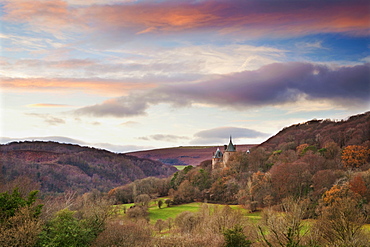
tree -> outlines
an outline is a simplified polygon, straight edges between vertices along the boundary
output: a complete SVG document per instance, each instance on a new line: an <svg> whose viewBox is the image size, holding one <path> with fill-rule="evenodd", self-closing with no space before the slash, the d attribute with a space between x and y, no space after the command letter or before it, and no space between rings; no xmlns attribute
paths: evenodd
<svg viewBox="0 0 370 247"><path fill-rule="evenodd" d="M271 177L272 187L276 194L276 199L280 200L284 198L289 196L293 196L297 198L301 198L307 195L311 189L310 185L312 184L312 176L309 170L309 166L307 163L299 162L295 162L293 163L289 163L274 165L270 171Z"/></svg>
<svg viewBox="0 0 370 247"><path fill-rule="evenodd" d="M39 236L39 246L48 247L73 247L88 246L90 242L94 240L95 236L94 232L90 228L86 227L85 222L74 217L76 212L72 211L68 209L63 209L57 213L53 219L46 224L46 226Z"/></svg>
<svg viewBox="0 0 370 247"><path fill-rule="evenodd" d="M27 194L22 195L16 187L11 193L5 192L0 194L0 246L31 246L35 244L37 239L37 236L41 230L41 224L39 217L43 205L36 202L38 192L37 190L31 191Z"/></svg>
<svg viewBox="0 0 370 247"><path fill-rule="evenodd" d="M140 220L135 222L129 221L113 222L107 225L107 228L101 233L99 235L92 245L94 247L129 247L136 246L145 247L149 247L153 246L152 241L152 233L150 228L148 224L145 220Z"/></svg>
<svg viewBox="0 0 370 247"><path fill-rule="evenodd" d="M358 203L360 199L360 195L351 190L348 183L343 183L345 184L336 184L332 186L332 188L324 193L322 198L320 202L320 206L325 207L331 207L331 206L341 202L341 201L347 199L345 198L350 198Z"/></svg>
<svg viewBox="0 0 370 247"><path fill-rule="evenodd" d="M90 229L93 234L97 235L105 229L108 219L117 212L117 208L113 208L112 205L113 200L106 198L102 196L91 196L82 195L80 205L75 208L79 211L75 214L84 221L84 227Z"/></svg>
<svg viewBox="0 0 370 247"><path fill-rule="evenodd" d="M364 197L365 196L367 192L367 188L365 183L361 175L357 175L352 178L352 179L349 183L349 188L354 192Z"/></svg>
<svg viewBox="0 0 370 247"><path fill-rule="evenodd" d="M261 169L266 170L266 168L265 166L269 156L265 149L263 147L259 147L256 149L251 151L250 155L249 156L249 169L254 172L256 172Z"/></svg>
<svg viewBox="0 0 370 247"><path fill-rule="evenodd" d="M134 206L129 208L126 213L127 217L129 217L131 219L137 220L142 219L149 220L148 216L149 214L147 210L147 207L141 206L136 206L136 205Z"/></svg>
<svg viewBox="0 0 370 247"><path fill-rule="evenodd" d="M35 245L42 227L41 221L38 217L34 217L34 213L30 208L26 207L22 207L16 211L14 215L10 217L4 222L0 226L0 246L4 247L25 246L33 246Z"/></svg>
<svg viewBox="0 0 370 247"><path fill-rule="evenodd" d="M39 191L35 190L30 192L27 197L28 198L23 198L20 193L18 189L16 187L10 195L8 192L0 193L0 223L2 223L12 216L14 216L18 209L22 208L23 207L29 207L32 212L34 217L38 217L40 215L43 205L41 204L36 204L37 195Z"/></svg>
<svg viewBox="0 0 370 247"><path fill-rule="evenodd" d="M188 203L194 201L194 199L198 197L199 191L199 189L193 186L189 181L190 180L184 180L180 185L175 193L173 200L175 204L186 203Z"/></svg>
<svg viewBox="0 0 370 247"><path fill-rule="evenodd" d="M224 233L225 242L224 246L227 247L247 247L251 246L251 241L247 240L246 237L243 232L243 228L240 226L237 225L230 229L227 229Z"/></svg>
<svg viewBox="0 0 370 247"><path fill-rule="evenodd" d="M343 150L341 158L345 168L351 169L355 168L359 168L361 167L368 162L370 154L370 149L363 146L355 145L352 145L348 146Z"/></svg>
<svg viewBox="0 0 370 247"><path fill-rule="evenodd" d="M358 205L357 201L349 197L343 197L339 200L332 201L328 206L323 208L317 222L312 228L316 228L321 235L322 241L329 246L347 247L368 246L370 239L370 235L363 230L363 226L366 218Z"/></svg>
<svg viewBox="0 0 370 247"><path fill-rule="evenodd" d="M181 212L176 218L175 221L175 225L179 228L182 233L191 233L200 223L200 217L195 213L187 211L183 211L185 212Z"/></svg>
<svg viewBox="0 0 370 247"><path fill-rule="evenodd" d="M135 205L146 207L148 207L151 200L150 196L146 194L141 194L137 196L136 195L135 201Z"/></svg>
<svg viewBox="0 0 370 247"><path fill-rule="evenodd" d="M296 201L291 197L283 200L281 207L282 212L274 212L272 209L264 210L263 214L262 225L258 226L259 229L260 239L261 242L268 246L295 247L301 246L302 238L302 234L306 234L303 231L303 225L302 220L307 210L307 200Z"/></svg>
<svg viewBox="0 0 370 247"><path fill-rule="evenodd" d="M154 227L156 228L159 233L161 233L161 232L165 227L166 223L161 219L158 219L156 222Z"/></svg>
<svg viewBox="0 0 370 247"><path fill-rule="evenodd" d="M169 230L171 230L174 224L174 222L173 218L169 217L165 222Z"/></svg>
<svg viewBox="0 0 370 247"><path fill-rule="evenodd" d="M305 153L306 148L310 147L309 146L309 145L305 143L306 144L302 144L296 147L297 154L300 156L303 156Z"/></svg>
<svg viewBox="0 0 370 247"><path fill-rule="evenodd" d="M166 207L170 207L173 203L174 202L170 199L166 199L165 202L165 204L168 206Z"/></svg>
<svg viewBox="0 0 370 247"><path fill-rule="evenodd" d="M251 204L255 203L253 202L256 202L261 206L265 204L263 199L269 196L273 199L271 195L270 196L271 190L271 180L269 175L271 174L267 173L264 173L259 171L257 172L252 174L252 175L248 180L246 189L249 196L249 200L247 201ZM271 204L272 202L273 201L269 202ZM253 211L252 209L251 207L251 211Z"/></svg>

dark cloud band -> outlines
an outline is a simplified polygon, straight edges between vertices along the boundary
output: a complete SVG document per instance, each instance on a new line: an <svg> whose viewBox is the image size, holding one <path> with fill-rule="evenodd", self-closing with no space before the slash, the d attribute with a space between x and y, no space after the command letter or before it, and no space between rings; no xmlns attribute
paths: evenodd
<svg viewBox="0 0 370 247"><path fill-rule="evenodd" d="M176 106L189 106L195 103L203 103L225 108L242 109L246 107L254 107L298 102L302 98L310 100L326 100L346 107L349 101L353 104L368 104L370 95L370 65L366 64L349 67L340 67L333 69L327 66L308 63L292 62L290 63L277 63L264 66L254 71L247 71L221 76L216 79L202 82L159 87L140 94L134 94L109 100L99 104L78 109L75 113L84 115L125 117L145 114L146 109L155 104L166 103Z"/></svg>

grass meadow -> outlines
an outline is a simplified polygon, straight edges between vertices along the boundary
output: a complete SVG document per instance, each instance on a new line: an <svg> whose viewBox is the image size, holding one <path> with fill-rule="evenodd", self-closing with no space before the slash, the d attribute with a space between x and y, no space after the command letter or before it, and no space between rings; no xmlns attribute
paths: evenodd
<svg viewBox="0 0 370 247"><path fill-rule="evenodd" d="M195 212L199 211L201 207L204 203L199 202L195 202L179 205L173 205L169 207L165 204L160 208L157 205L157 200L151 202L149 208L149 218L151 224L155 224L157 220L161 219L164 221L170 218L175 219L177 215L184 211ZM244 216L248 218L252 223L258 223L262 218L262 211L251 212L240 205L230 205L231 208L235 210L241 210ZM314 224L315 220L310 219L303 221L303 227L302 232L305 232ZM119 215L123 216L124 212L123 208L125 207L127 209L135 204L131 203L129 204L125 204L117 205L118 209ZM370 232L370 224L366 224L362 227ZM226 206L221 204L212 204L208 203L208 205L213 206ZM169 198L158 198L164 201Z"/></svg>
<svg viewBox="0 0 370 247"><path fill-rule="evenodd" d="M175 219L177 215L184 211L195 212L199 211L199 210L204 203L199 202L195 202L179 205L173 205L169 207L165 204L160 208L157 205L157 201L151 201L149 208L149 215L150 223L155 223L159 219L166 220L169 218ZM261 218L261 212L257 212L249 213L249 211L245 209L240 205L230 205L231 208L235 210L241 210L243 214L247 217L253 222L258 222ZM134 202L129 204L125 204L117 205L119 214L122 215L124 214L124 207L128 208L134 205ZM212 204L208 203L208 205L213 206L226 206L219 204ZM168 198L158 198L164 201Z"/></svg>

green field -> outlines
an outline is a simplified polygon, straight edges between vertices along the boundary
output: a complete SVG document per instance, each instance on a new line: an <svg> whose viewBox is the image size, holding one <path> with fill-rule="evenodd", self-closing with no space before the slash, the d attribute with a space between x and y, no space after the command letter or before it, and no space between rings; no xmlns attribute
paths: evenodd
<svg viewBox="0 0 370 247"><path fill-rule="evenodd" d="M183 170L187 165L175 165L173 166L179 170Z"/></svg>
<svg viewBox="0 0 370 247"><path fill-rule="evenodd" d="M196 202L185 204L179 205L175 205L168 207L165 203L160 210L156 204L157 203L151 202L149 209L149 217L151 223L155 223L158 219L166 220L169 218L175 219L178 214L185 211L193 212L197 212L201 207L205 203ZM258 222L261 218L261 212L256 212L250 213L245 209L239 205L231 205L230 207L235 210L241 210L244 215L249 218L253 222ZM119 209L119 214L123 215L123 207L129 208L130 206L135 205L132 203L128 204L116 205ZM212 206L226 206L219 204L207 204ZM159 198L164 201L168 198Z"/></svg>
<svg viewBox="0 0 370 247"><path fill-rule="evenodd" d="M178 214L185 211L195 212L198 211L201 206L201 203L197 203L195 202L193 203L186 204L180 205L176 205L169 207L168 208L165 204L160 210L157 206L153 206L149 208L149 212L150 222L153 223L157 221L159 219L165 220L169 218L171 218L175 219Z"/></svg>
<svg viewBox="0 0 370 247"><path fill-rule="evenodd" d="M149 215L150 223L153 224L158 220L161 219L165 221L169 218L175 219L181 212L187 211L192 212L198 212L204 203L196 202L185 204L179 205L175 205L168 207L165 203L160 210L155 201L152 201L149 208ZM244 216L245 216L253 223L258 223L262 219L262 215L261 211L258 211L251 213L240 205L230 205L231 208L235 210L241 210ZM315 220L311 219L303 221L302 233L307 232L308 229L314 224ZM123 207L129 208L134 205L134 202L129 204L125 204L117 205L119 215L124 216ZM370 224L366 224L362 227L370 232ZM212 204L208 203L207 205L214 206L226 206L219 204ZM159 198L164 201L169 198Z"/></svg>

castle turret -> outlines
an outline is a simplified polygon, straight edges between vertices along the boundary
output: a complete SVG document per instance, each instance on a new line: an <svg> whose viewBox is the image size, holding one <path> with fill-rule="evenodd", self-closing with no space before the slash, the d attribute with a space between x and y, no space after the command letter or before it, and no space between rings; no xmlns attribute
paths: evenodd
<svg viewBox="0 0 370 247"><path fill-rule="evenodd" d="M230 140L228 145L223 155L224 168L225 167L226 167L227 162L228 162L231 155L235 152L236 152L236 147L232 142L232 138L230 135Z"/></svg>
<svg viewBox="0 0 370 247"><path fill-rule="evenodd" d="M217 165L223 162L223 155L219 148L217 148L217 150L214 154L212 158L212 169L215 169Z"/></svg>

